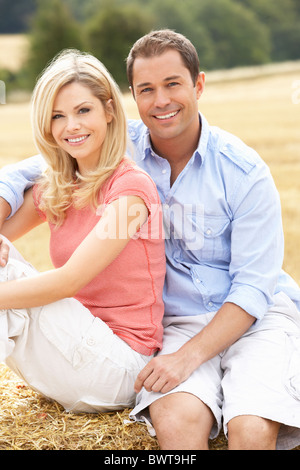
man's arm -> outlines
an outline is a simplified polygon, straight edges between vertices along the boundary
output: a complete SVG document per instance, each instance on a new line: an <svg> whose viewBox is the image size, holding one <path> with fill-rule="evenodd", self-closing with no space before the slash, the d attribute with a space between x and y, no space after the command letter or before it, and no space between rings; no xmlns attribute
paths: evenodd
<svg viewBox="0 0 300 470"><path fill-rule="evenodd" d="M0 233L6 219L14 215L22 205L24 200L24 192L33 185L35 180L42 174L42 171L46 168L46 164L41 154L24 160L18 163L5 166L0 171ZM9 246L0 238L0 266L4 267L7 263L9 252Z"/></svg>
<svg viewBox="0 0 300 470"><path fill-rule="evenodd" d="M214 318L205 328L186 343L176 353L158 356L151 360L139 374L135 384L135 391L138 393L144 385L145 390L165 393L171 390L189 377L191 373L208 360L215 356L231 345L247 331L256 319L252 316L236 305L231 303L225 303L219 310Z"/></svg>
<svg viewBox="0 0 300 470"><path fill-rule="evenodd" d="M31 187L38 178L39 178L46 167L46 163L41 155L36 155L20 162L3 167L0 171L0 199L5 200L8 204L8 206L2 201L0 207L0 230L2 225L1 223L8 217L12 216L22 206L24 199L24 192ZM9 213L8 211L8 207L9 205Z"/></svg>
<svg viewBox="0 0 300 470"><path fill-rule="evenodd" d="M233 216L231 239L231 261L229 267L229 271L232 281L231 288L223 305L219 310L214 318L204 329L177 351L168 355L161 355L150 361L138 376L135 386L136 391L140 390L143 385L147 390L159 391L165 393L187 379L196 368L228 347L241 337L256 320L260 320L269 308L276 285L277 279L282 266L283 252L283 240L280 201L276 188L266 166L259 165L254 170L244 175L244 179L240 179L239 197L231 208Z"/></svg>
<svg viewBox="0 0 300 470"><path fill-rule="evenodd" d="M0 227L2 227L5 220L10 216L11 212L11 207L9 203L2 197L0 197Z"/></svg>

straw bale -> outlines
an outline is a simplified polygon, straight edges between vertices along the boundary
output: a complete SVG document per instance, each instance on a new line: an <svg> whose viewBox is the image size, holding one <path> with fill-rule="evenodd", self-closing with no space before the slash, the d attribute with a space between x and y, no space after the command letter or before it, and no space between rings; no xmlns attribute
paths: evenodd
<svg viewBox="0 0 300 470"><path fill-rule="evenodd" d="M48 400L31 389L3 364L0 364L0 378L1 382L0 395L0 450L112 450L153 450L158 449L157 440L149 435L146 426L134 423L130 424L126 423L130 410L111 413L91 414L79 414L67 413L59 404Z"/></svg>
<svg viewBox="0 0 300 470"><path fill-rule="evenodd" d="M58 403L48 400L30 388L19 378L3 364L0 364L0 450L160 450L156 438L150 436L145 425L141 423L128 422L130 409L111 413L87 414L75 414L66 412ZM222 436L211 443L211 449L217 450L226 449L225 440Z"/></svg>
<svg viewBox="0 0 300 470"><path fill-rule="evenodd" d="M148 451L159 450L157 439L149 435L146 424L131 422L129 418L130 409L109 413L90 414L86 413L76 414L67 412L57 403L47 399L33 390L3 364L0 363L0 451L7 450L104 450L108 451L117 450L144 450ZM218 438L209 442L210 450L227 450L227 441L222 432ZM295 449L300 450L300 446Z"/></svg>

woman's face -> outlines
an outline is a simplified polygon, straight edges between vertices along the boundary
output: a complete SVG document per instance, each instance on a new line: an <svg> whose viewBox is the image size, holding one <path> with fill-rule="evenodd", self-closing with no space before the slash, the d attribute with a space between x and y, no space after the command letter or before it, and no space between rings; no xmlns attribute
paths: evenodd
<svg viewBox="0 0 300 470"><path fill-rule="evenodd" d="M52 116L52 124L51 128L53 137L58 145L75 159L77 160L79 172L82 174L86 171L92 170L96 168L100 159L101 151L107 132L107 124L112 121L112 113L108 113L99 99L93 95L88 87L77 82L73 82L62 87L58 93L54 102Z"/></svg>

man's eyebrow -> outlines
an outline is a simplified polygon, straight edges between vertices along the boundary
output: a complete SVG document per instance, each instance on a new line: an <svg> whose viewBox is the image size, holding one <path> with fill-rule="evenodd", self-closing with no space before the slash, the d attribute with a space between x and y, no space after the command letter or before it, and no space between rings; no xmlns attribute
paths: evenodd
<svg viewBox="0 0 300 470"><path fill-rule="evenodd" d="M138 83L137 88L141 88L146 87L152 84L150 83L152 82L145 82L140 84L139 85Z"/></svg>
<svg viewBox="0 0 300 470"><path fill-rule="evenodd" d="M172 75L174 76L167 77L164 79L162 80L165 82L169 82L173 80L177 80L181 78L181 76L179 75ZM138 83L137 88L141 88L149 86L153 85L152 84L151 82L145 82L140 84L139 85Z"/></svg>
<svg viewBox="0 0 300 470"><path fill-rule="evenodd" d="M94 103L87 101L83 101L85 102L82 102L74 107L73 109L75 110L81 107L82 105L87 104L92 104ZM54 108L52 112L54 113L63 112L60 110L54 110Z"/></svg>
<svg viewBox="0 0 300 470"><path fill-rule="evenodd" d="M168 81L177 80L181 78L181 76L179 75L174 75L169 77L168 77L164 79L164 81Z"/></svg>

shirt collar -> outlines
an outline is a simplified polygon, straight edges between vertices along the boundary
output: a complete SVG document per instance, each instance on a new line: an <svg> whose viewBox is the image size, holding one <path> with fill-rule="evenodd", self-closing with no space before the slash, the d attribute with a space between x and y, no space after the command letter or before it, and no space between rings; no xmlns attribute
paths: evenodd
<svg viewBox="0 0 300 470"><path fill-rule="evenodd" d="M197 149L196 149L192 158L201 158L203 163L206 153L209 139L209 125L205 117L199 112L199 119L201 123L201 135L198 144ZM140 156L140 160L144 160L146 157L150 157L155 153L152 148L151 143L149 128L145 128L144 134L142 137L142 145L143 151Z"/></svg>

